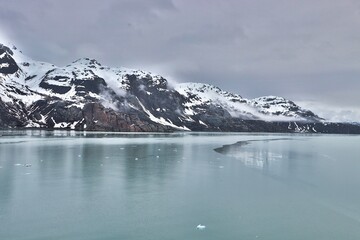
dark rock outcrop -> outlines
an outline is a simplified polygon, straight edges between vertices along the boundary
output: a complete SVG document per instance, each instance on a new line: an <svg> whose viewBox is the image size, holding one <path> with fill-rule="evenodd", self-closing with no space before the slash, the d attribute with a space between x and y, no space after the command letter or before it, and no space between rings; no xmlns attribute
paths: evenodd
<svg viewBox="0 0 360 240"><path fill-rule="evenodd" d="M13 53L11 49L8 47L1 44L0 45L0 67L0 74L2 74L7 75L16 73L19 69L19 68L16 62L12 57Z"/></svg>

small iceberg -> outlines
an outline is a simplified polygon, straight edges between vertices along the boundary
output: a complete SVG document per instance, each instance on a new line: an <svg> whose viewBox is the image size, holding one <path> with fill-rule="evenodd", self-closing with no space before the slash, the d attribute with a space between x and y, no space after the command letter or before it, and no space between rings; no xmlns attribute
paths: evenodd
<svg viewBox="0 0 360 240"><path fill-rule="evenodd" d="M199 226L198 224L196 228L200 230L203 230L207 227L204 225L199 224Z"/></svg>

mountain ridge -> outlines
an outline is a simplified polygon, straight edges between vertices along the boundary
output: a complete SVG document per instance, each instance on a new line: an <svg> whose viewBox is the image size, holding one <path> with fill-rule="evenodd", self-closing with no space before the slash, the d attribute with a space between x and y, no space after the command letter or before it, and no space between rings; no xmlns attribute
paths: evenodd
<svg viewBox="0 0 360 240"><path fill-rule="evenodd" d="M53 64L33 60L25 55L14 46L9 47L0 43L0 128L34 128L115 131L202 131L299 132L360 133L356 124L336 123L328 123L311 111L302 108L291 101L277 96L268 96L251 99L247 99L238 94L230 93L210 84L196 83L185 83L171 84L162 76L145 71L133 69L108 67L91 58L81 58L63 67L58 67Z"/></svg>

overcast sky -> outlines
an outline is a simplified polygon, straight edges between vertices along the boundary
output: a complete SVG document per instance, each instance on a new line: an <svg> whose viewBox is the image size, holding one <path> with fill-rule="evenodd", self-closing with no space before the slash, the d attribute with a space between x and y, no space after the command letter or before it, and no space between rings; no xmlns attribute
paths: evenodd
<svg viewBox="0 0 360 240"><path fill-rule="evenodd" d="M89 57L98 59L103 65L139 68L158 73L178 82L201 82L213 84L248 98L266 95L280 95L317 109L330 116L343 117L344 114L360 120L360 0L181 0L31 0L0 0L0 35L5 36L20 47L24 53L34 59L51 62L57 65L65 65L80 57Z"/></svg>

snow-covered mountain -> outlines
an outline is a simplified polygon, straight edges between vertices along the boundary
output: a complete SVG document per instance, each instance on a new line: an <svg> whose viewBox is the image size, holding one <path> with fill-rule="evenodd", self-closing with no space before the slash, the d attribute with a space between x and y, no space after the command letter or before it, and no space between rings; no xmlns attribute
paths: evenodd
<svg viewBox="0 0 360 240"><path fill-rule="evenodd" d="M194 83L183 83L177 85L175 88L180 94L184 96L187 100L184 105L187 110L187 114L192 115L196 115L205 111L206 111L209 105L220 106L229 113L232 118L239 118L247 120L283 121L317 121L321 120L320 118L310 111L302 109L294 103L281 97L269 96L252 99L251 100L243 98L239 95L224 91L217 87L208 84Z"/></svg>
<svg viewBox="0 0 360 240"><path fill-rule="evenodd" d="M194 83L168 84L167 80L161 76L144 71L124 68L111 68L102 65L94 59L84 58L75 61L64 67L58 67L53 64L35 61L25 55L14 46L0 44L0 128L59 128L81 130L135 131L165 131L184 130L207 131L261 131L284 132L339 132L354 131L360 127L354 125L326 123L319 117L310 111L300 107L293 102L280 97L272 96L249 99L244 98L239 95L224 91L217 87L208 84Z"/></svg>

